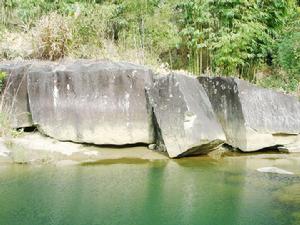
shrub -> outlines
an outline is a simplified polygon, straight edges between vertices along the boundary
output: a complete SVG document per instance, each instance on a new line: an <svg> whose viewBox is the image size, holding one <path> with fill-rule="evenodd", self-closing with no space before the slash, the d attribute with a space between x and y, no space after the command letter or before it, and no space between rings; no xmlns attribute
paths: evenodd
<svg viewBox="0 0 300 225"><path fill-rule="evenodd" d="M1 94L4 85L5 79L7 75L5 72L0 72L0 92Z"/></svg>
<svg viewBox="0 0 300 225"><path fill-rule="evenodd" d="M280 66L288 72L292 79L298 80L300 83L300 31L296 32L294 32L287 35L282 41L279 46L278 57L278 59Z"/></svg>
<svg viewBox="0 0 300 225"><path fill-rule="evenodd" d="M69 42L71 41L72 35L69 23L67 18L55 12L53 12L48 15L42 17L37 23L33 31L34 57L41 59L56 60L62 58L67 55Z"/></svg>
<svg viewBox="0 0 300 225"><path fill-rule="evenodd" d="M72 40L70 43L70 56L77 58L97 58L102 56L102 51L105 49L107 40L109 41L112 27L112 23L111 21L116 11L116 7L112 4L90 5L86 5L78 4L76 13L72 17L71 31L72 33Z"/></svg>
<svg viewBox="0 0 300 225"><path fill-rule="evenodd" d="M300 95L297 92L300 87L299 85L299 81L294 78L289 76L283 72L276 71L274 74L267 76L257 81L258 85L268 88L270 88L281 91L295 94L296 95Z"/></svg>
<svg viewBox="0 0 300 225"><path fill-rule="evenodd" d="M0 47L0 59L27 59L31 57L32 55L33 50L32 37L30 34L31 33L17 32L3 31L2 35L0 35L1 36Z"/></svg>
<svg viewBox="0 0 300 225"><path fill-rule="evenodd" d="M10 122L11 109L14 106L5 104L5 97L7 89L7 86L10 86L10 83L6 83L5 85L5 82L9 82L5 79L7 78L7 73L3 72L0 72L0 137L2 136L6 136L15 137L22 133L22 130L17 130L12 128ZM3 86L6 85L6 87Z"/></svg>

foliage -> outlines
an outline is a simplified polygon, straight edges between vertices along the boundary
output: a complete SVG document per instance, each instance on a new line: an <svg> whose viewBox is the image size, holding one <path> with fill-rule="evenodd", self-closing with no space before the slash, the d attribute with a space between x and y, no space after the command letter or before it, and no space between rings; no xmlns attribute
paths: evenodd
<svg viewBox="0 0 300 225"><path fill-rule="evenodd" d="M139 49L145 58L150 55L155 55L159 57L173 49L180 41L176 24L172 21L174 14L173 8L176 6L170 1L163 1L155 0L141 1L130 0L126 1L119 1L117 18L115 20L114 39L118 39L120 45L127 48Z"/></svg>
<svg viewBox="0 0 300 225"><path fill-rule="evenodd" d="M286 31L278 45L278 63L284 70L288 72L291 78L300 82L300 29L299 24L300 26L300 21L298 17L297 16L292 22L285 31Z"/></svg>
<svg viewBox="0 0 300 225"><path fill-rule="evenodd" d="M281 44L279 45L278 58L279 63L283 68L284 69L289 72L291 78L300 82L300 32L296 32L291 34L284 38Z"/></svg>
<svg viewBox="0 0 300 225"><path fill-rule="evenodd" d="M106 38L109 39L109 36L112 32L112 27L111 23L112 19L116 12L116 6L108 4L104 4L102 5L88 6L81 5L77 5L77 11L74 15L70 15L72 22L70 25L71 27L72 38L69 46L70 46L71 55L78 58L91 58L96 57L97 53L94 51L98 51L104 48Z"/></svg>
<svg viewBox="0 0 300 225"><path fill-rule="evenodd" d="M0 72L0 93L1 93L4 86L5 78L6 80L7 74L4 72Z"/></svg>
<svg viewBox="0 0 300 225"><path fill-rule="evenodd" d="M182 28L181 32L184 42L189 50L189 55L194 73L203 73L205 69L209 69L215 73L219 72L225 75L229 75L236 74L250 80L254 80L255 69L262 63L266 62L273 54L274 43L279 35L280 27L282 27L288 15L287 12L288 4L284 0L267 1L233 0L221 1L193 0L184 2L179 5L182 13L182 16L180 20ZM202 62L205 57L206 62Z"/></svg>
<svg viewBox="0 0 300 225"><path fill-rule="evenodd" d="M299 1L293 0L139 0L0 0L0 58L37 58L55 60L65 57L84 58L110 58L120 60L126 60L158 66L162 64L173 69L184 69L199 75L204 73L236 76L255 82L272 86L280 86L285 90L295 90L294 82L299 82L300 67L299 62L299 32L300 18ZM268 74L260 83L257 75L262 67L269 67L277 73ZM288 87L280 81L285 81L289 83ZM21 47L19 43L24 43Z"/></svg>
<svg viewBox="0 0 300 225"><path fill-rule="evenodd" d="M281 74L280 72L276 72L278 73L272 74L263 78L258 81L258 84L264 87L269 88L275 89L279 91L282 91L288 93L292 93L296 95L299 95L299 93L297 93L299 90L299 81L292 77L285 75L287 74Z"/></svg>

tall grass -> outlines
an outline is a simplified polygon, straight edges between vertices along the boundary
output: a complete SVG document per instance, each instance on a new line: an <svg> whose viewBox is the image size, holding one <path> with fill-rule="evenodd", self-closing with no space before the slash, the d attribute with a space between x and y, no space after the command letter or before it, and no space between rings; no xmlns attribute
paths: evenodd
<svg viewBox="0 0 300 225"><path fill-rule="evenodd" d="M17 100L17 93L18 93L25 75L23 75L22 81L21 81L16 90L14 93L11 92L12 88L13 81L11 79L11 74L7 74L3 72L0 72L0 80L2 84L0 90L0 137L7 136L11 137L15 137L22 133L22 130L17 130L12 127L11 122L11 121L13 114L14 107Z"/></svg>
<svg viewBox="0 0 300 225"><path fill-rule="evenodd" d="M72 35L69 27L68 22L64 17L60 15L55 12L53 12L48 15L41 18L38 22L36 26L32 31L34 47L34 55L36 58L43 59L56 60L62 58L68 54L68 44L71 39Z"/></svg>

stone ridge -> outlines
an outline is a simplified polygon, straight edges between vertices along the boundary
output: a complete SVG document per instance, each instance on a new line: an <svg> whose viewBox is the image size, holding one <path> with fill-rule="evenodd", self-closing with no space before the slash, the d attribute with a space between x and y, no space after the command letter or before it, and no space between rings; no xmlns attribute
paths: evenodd
<svg viewBox="0 0 300 225"><path fill-rule="evenodd" d="M21 128L35 126L42 133L58 140L104 145L150 144L150 148L167 152L171 158L199 154L205 154L213 150L224 142L243 151L255 151L266 148L275 147L293 152L300 152L300 103L295 97L258 87L242 80L228 77L195 77L175 72L165 76L155 76L151 70L143 66L124 62L114 62L106 60L73 60L59 62L32 61L12 62L7 61L0 63L0 71L4 71L9 75L5 83L5 88L1 94L1 111L7 114L12 128Z"/></svg>

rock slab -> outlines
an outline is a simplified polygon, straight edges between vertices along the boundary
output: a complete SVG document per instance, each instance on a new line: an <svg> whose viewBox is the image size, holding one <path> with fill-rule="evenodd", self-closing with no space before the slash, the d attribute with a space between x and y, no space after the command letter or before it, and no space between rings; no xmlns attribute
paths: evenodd
<svg viewBox="0 0 300 225"><path fill-rule="evenodd" d="M177 157L196 154L204 154L220 145L226 139L221 126L218 122L214 113L210 102L203 88L197 80L197 79L191 76L176 73L167 76L163 76L156 79L152 88L148 92L149 101L153 107L154 119L154 124L156 124L156 138L161 146L163 144L170 157Z"/></svg>
<svg viewBox="0 0 300 225"><path fill-rule="evenodd" d="M227 143L244 151L255 151L270 147L279 146L283 146L287 147L292 146L296 149L295 145L300 147L300 103L295 97L267 89L258 87L240 79L232 78L216 77L212 78L208 77L200 77L199 80L205 89L220 123L222 124L227 139Z"/></svg>
<svg viewBox="0 0 300 225"><path fill-rule="evenodd" d="M153 131L151 113L146 101L145 87L152 84L152 72L147 68L128 63L116 63L108 61L73 61L73 62L57 64L41 63L33 65L29 72L28 81L29 99L33 121L40 131L45 134L59 140L70 141L84 143L120 145L139 143L153 143Z"/></svg>

